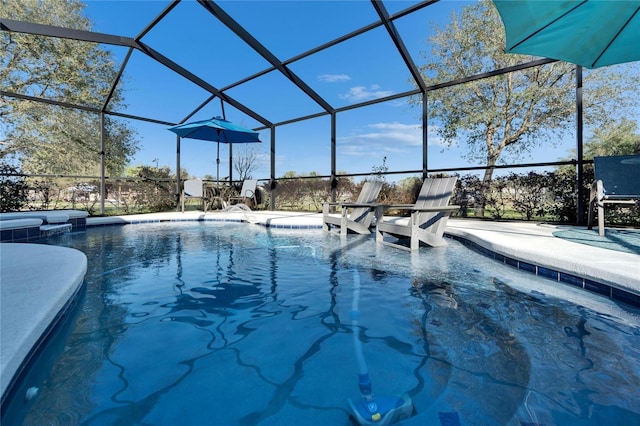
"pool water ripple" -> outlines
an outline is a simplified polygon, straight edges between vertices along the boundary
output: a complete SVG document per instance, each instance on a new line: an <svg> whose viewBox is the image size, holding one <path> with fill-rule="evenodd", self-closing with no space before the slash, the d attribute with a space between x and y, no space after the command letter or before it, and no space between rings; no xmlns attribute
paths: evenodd
<svg viewBox="0 0 640 426"><path fill-rule="evenodd" d="M440 424L444 413L455 413L464 425L509 424L631 424L639 422L640 354L638 311L498 264L453 241L446 249L422 249L418 257L396 249L377 246L371 238L352 237L345 241L313 231L271 230L253 226L184 223L145 225L91 229L64 241L88 254L87 293L69 334L62 342L63 350L53 351L53 366L42 374L39 396L27 404L14 403L10 414L17 425L64 424L252 425L349 424L348 398L359 397L353 333L360 336L376 394L410 394L417 412L406 424ZM358 328L351 321L356 276L360 283Z"/></svg>

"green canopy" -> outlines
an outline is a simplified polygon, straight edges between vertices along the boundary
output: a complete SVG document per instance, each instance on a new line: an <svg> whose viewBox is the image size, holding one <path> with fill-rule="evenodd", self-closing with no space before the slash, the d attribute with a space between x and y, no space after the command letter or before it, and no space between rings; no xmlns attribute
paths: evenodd
<svg viewBox="0 0 640 426"><path fill-rule="evenodd" d="M493 0L505 26L507 52L525 54L560 60L592 68L640 60L640 0Z"/></svg>

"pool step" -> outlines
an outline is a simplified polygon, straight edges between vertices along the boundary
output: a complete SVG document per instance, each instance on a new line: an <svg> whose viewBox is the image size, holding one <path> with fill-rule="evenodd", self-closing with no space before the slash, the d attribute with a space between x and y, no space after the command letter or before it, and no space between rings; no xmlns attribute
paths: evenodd
<svg viewBox="0 0 640 426"><path fill-rule="evenodd" d="M61 234L70 233L72 228L72 224L56 224L40 225L40 237L43 238Z"/></svg>

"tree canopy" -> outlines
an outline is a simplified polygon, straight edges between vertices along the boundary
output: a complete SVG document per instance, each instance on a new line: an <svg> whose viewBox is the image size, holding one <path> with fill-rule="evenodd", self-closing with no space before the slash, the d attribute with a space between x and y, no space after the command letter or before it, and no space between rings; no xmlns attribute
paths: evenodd
<svg viewBox="0 0 640 426"><path fill-rule="evenodd" d="M437 124L439 134L449 146L467 143L467 159L474 161L482 161L487 168L483 180L486 185L491 180L494 166L508 159L514 160L537 147L556 143L563 131L575 125L575 65L561 61L428 92L429 121ZM426 63L420 68L426 84L431 85L513 66L535 58L504 53L504 31L498 13L490 1L484 0L463 9L460 16L453 15L449 24L444 28L437 28L431 39L432 50L424 54ZM602 125L623 114L635 102L629 95L628 76L610 67L584 72L584 88L585 123ZM413 98L412 102L421 104L422 98Z"/></svg>
<svg viewBox="0 0 640 426"><path fill-rule="evenodd" d="M600 128L594 129L593 135L586 142L584 148L584 159L591 159L596 156L625 155L640 154L640 130L637 123L625 118L620 119L622 120L611 123Z"/></svg>
<svg viewBox="0 0 640 426"><path fill-rule="evenodd" d="M2 32L0 40L0 84L6 91L100 109L105 103L117 73L116 65L111 53L96 44L60 38ZM1 157L12 157L19 160L26 173L99 175L100 166L100 114L30 101L5 97L0 104L1 129L0 134ZM91 31L91 23L82 13L85 5L77 0L2 0L2 16L12 19ZM137 150L135 132L123 122L107 116L105 120L107 160L107 173L121 175L127 162ZM109 106L122 105L122 88L119 84L110 101Z"/></svg>

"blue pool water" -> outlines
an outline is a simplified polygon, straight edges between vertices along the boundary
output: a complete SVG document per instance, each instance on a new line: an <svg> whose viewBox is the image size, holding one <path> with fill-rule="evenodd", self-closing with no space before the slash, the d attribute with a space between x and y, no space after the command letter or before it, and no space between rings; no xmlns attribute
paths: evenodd
<svg viewBox="0 0 640 426"><path fill-rule="evenodd" d="M299 231L273 230L253 225L192 222L95 228L49 241L83 250L89 259L85 293L57 338L53 339L21 387L38 387L38 395L29 401L17 394L3 416L3 424L50 425L353 425L347 400L359 397L353 333L358 332L376 395L410 395L416 411L403 425L523 425L640 425L640 312L574 288L512 269L482 256L453 240L443 249L421 249L418 257L394 248L377 246L372 238L354 236L345 240L313 230ZM357 296L360 313L357 329L349 315Z"/></svg>

